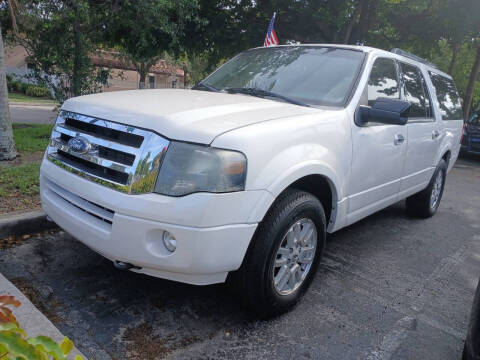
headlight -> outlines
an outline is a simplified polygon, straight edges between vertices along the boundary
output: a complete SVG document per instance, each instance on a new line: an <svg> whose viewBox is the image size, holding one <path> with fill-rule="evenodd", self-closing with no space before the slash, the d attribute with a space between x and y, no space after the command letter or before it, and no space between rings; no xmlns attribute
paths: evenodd
<svg viewBox="0 0 480 360"><path fill-rule="evenodd" d="M155 192L166 195L173 196L181 196L197 192L206 192L219 193L241 191L245 189L246 169L246 159L243 153L204 146L177 142L172 142L169 146L163 162L161 166L155 188Z"/></svg>

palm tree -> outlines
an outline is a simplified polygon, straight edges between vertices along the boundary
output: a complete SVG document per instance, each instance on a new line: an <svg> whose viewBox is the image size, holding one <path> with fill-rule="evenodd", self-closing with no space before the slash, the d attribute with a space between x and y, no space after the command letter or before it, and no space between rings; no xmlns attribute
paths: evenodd
<svg viewBox="0 0 480 360"><path fill-rule="evenodd" d="M10 160L16 157L17 154L13 137L12 125L10 115L8 104L8 92L6 80L5 61L5 55L1 25L0 23L0 160ZM9 0L7 2L11 17L14 30L15 32L17 28L16 24L15 9L18 9L18 5L17 0Z"/></svg>

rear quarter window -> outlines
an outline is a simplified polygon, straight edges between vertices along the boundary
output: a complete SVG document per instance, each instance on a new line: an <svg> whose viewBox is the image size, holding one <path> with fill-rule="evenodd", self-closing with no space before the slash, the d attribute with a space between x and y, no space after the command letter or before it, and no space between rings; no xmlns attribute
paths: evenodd
<svg viewBox="0 0 480 360"><path fill-rule="evenodd" d="M432 118L433 116L430 98L424 78L419 68L415 66L404 63L400 63L400 67L402 72L405 94L405 98L411 105L409 118L417 119L428 118Z"/></svg>
<svg viewBox="0 0 480 360"><path fill-rule="evenodd" d="M430 77L435 90L440 109L442 120L463 120L463 112L459 94L453 81L450 79L438 74L431 72L429 72Z"/></svg>

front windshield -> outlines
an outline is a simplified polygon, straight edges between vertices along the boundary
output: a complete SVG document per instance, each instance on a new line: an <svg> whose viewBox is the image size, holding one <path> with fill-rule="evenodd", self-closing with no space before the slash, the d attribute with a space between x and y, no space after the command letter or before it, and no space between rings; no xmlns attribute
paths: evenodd
<svg viewBox="0 0 480 360"><path fill-rule="evenodd" d="M360 70L365 56L363 52L345 49L329 47L313 47L297 46L295 47L273 47L250 50L242 53L228 62L204 80L201 84L221 90L244 88L252 88L268 91L309 105L344 106Z"/></svg>

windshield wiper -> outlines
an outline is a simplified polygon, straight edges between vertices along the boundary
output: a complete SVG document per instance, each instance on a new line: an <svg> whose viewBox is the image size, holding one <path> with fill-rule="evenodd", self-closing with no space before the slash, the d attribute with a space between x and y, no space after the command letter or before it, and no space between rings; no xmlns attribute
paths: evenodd
<svg viewBox="0 0 480 360"><path fill-rule="evenodd" d="M264 98L268 97L280 99L289 103L302 106L310 107L310 105L293 99L280 94L269 91L256 88L225 88L221 89L229 93L237 93L255 96Z"/></svg>
<svg viewBox="0 0 480 360"><path fill-rule="evenodd" d="M191 88L193 89L191 90L204 90L208 91L219 92L220 90L213 86L202 82L200 82Z"/></svg>

